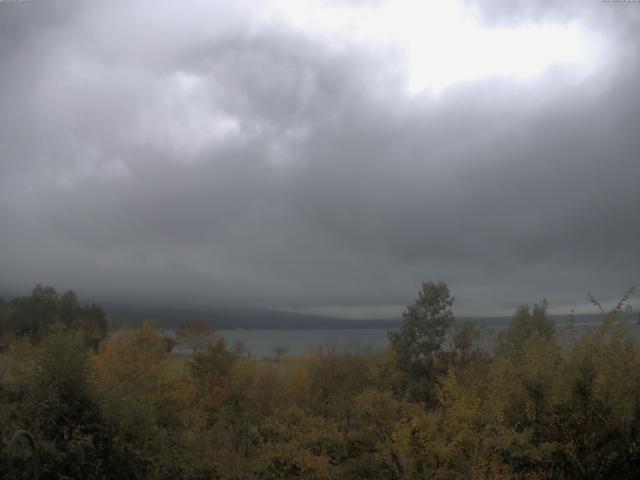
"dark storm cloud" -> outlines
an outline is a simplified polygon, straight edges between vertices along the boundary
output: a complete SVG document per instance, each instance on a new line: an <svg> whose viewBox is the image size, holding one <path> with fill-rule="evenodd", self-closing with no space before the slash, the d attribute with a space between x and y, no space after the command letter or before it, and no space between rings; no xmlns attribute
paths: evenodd
<svg viewBox="0 0 640 480"><path fill-rule="evenodd" d="M203 3L109 2L0 4L2 58L0 134L2 176L0 180L0 286L6 291L20 291L39 281L101 297L177 302L249 304L340 312L397 313L397 306L410 301L424 279L448 280L464 314L509 311L519 303L547 298L557 305L581 304L587 289L610 301L638 278L640 148L637 42L625 33L637 19L599 5L547 8L532 1L520 10L498 1L476 4L486 22L581 21L612 50L604 67L580 78L569 69L555 66L534 80L492 78L453 85L439 96L406 94L403 83L403 61L397 51L355 42L335 43L240 2L233 7Z"/></svg>

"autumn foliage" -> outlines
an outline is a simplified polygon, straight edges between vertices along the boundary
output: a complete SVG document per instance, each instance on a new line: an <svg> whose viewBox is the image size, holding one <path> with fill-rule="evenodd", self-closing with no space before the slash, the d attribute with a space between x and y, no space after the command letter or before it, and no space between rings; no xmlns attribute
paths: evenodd
<svg viewBox="0 0 640 480"><path fill-rule="evenodd" d="M149 324L112 332L96 351L86 340L86 333L77 323L50 325L42 335L14 338L0 358L0 429L3 450L13 431L24 428L32 432L41 451L42 478L108 479L369 480L556 478L640 478L640 349L628 321L629 310L622 305L603 315L601 325L577 336L571 323L559 327L548 317L546 303L518 308L509 327L498 334L481 333L473 323L455 323L450 309L453 303L445 284L427 283L406 311L404 328L391 335L391 346L385 352L363 353L324 348L302 357L284 357L280 362L251 360L234 353L222 338L191 324L186 335L199 338L193 356L168 353L165 339Z"/></svg>

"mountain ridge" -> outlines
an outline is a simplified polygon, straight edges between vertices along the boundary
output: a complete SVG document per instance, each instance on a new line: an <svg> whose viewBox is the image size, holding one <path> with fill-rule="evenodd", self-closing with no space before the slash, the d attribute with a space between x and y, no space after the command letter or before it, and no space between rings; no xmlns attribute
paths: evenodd
<svg viewBox="0 0 640 480"><path fill-rule="evenodd" d="M217 330L231 330L235 329L260 330L371 329L398 329L402 323L402 318L372 319L349 319L256 307L208 307L195 308L134 305L118 303L103 303L102 307L112 320L114 327L129 324L136 325L146 321L165 328L175 328L185 319L204 323ZM471 320L479 326L505 326L511 323L511 316L459 316L458 321ZM600 314L575 314L576 324L598 322L602 318ZM556 322L562 324L566 322L568 315L549 315Z"/></svg>

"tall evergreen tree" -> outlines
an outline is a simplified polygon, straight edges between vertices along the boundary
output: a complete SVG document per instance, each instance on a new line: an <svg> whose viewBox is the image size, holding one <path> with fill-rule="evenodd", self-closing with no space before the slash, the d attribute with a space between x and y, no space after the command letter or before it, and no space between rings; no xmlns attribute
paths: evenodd
<svg viewBox="0 0 640 480"><path fill-rule="evenodd" d="M434 387L438 378L446 369L446 363L443 353L443 344L453 325L454 317L451 309L454 299L450 294L448 286L443 282L430 282L423 283L422 288L413 304L407 306L402 315L403 319L403 324L399 332L391 332L389 336L393 349L397 352L398 367L406 374L406 393L410 399L429 403L434 400Z"/></svg>

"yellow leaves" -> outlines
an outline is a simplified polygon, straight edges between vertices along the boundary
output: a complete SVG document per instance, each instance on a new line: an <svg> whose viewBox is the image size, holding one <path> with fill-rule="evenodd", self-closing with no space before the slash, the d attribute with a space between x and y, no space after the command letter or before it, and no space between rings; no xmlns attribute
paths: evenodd
<svg viewBox="0 0 640 480"><path fill-rule="evenodd" d="M352 404L354 398L370 385L371 360L364 356L348 353L337 353L334 348L311 355L304 363L304 369L308 378L305 382L308 403L313 412L324 416L339 417L346 420L351 416Z"/></svg>
<svg viewBox="0 0 640 480"><path fill-rule="evenodd" d="M308 450L300 447L291 443L280 444L275 447L268 448L264 451L258 468L256 473L258 478L262 480L329 480L329 459L325 456L319 455L315 455Z"/></svg>
<svg viewBox="0 0 640 480"><path fill-rule="evenodd" d="M571 366L578 371L590 371L593 380L591 386L593 399L609 406L610 412L607 420L613 426L617 426L622 428L632 422L635 416L640 388L640 354L636 340L625 322L616 323L610 322L606 327L587 336L578 343L570 358Z"/></svg>
<svg viewBox="0 0 640 480"><path fill-rule="evenodd" d="M186 320L179 325L175 332L177 342L182 345L194 349L200 348L213 341L216 336L214 330L205 324L196 321Z"/></svg>
<svg viewBox="0 0 640 480"><path fill-rule="evenodd" d="M185 409L186 401L190 396L189 387L185 382L175 378L167 369L164 362L167 357L165 340L146 322L142 327L118 332L106 341L101 352L93 357L95 369L94 385L99 394L106 416L129 435L133 435L142 439L153 438L158 435L158 425L173 425L179 423Z"/></svg>
<svg viewBox="0 0 640 480"><path fill-rule="evenodd" d="M534 422L536 419L536 409L534 404L531 400L527 400L525 406L525 415L529 422Z"/></svg>
<svg viewBox="0 0 640 480"><path fill-rule="evenodd" d="M482 378L477 378L462 382L458 376L455 369L451 368L442 383L440 394L440 403L442 407L446 428L454 432L466 431L470 434L475 431L474 435L498 423L501 410L501 402L493 394L495 389Z"/></svg>
<svg viewBox="0 0 640 480"><path fill-rule="evenodd" d="M372 389L367 389L355 398L355 402L356 410L359 416L380 433L379 435L388 434L394 423L402 413L402 403L397 400L388 392L382 392Z"/></svg>
<svg viewBox="0 0 640 480"><path fill-rule="evenodd" d="M444 417L447 424L454 434L458 434L462 430L469 431L477 415L478 407L478 397L474 395L469 395L469 391L464 391L461 385L458 384L454 369L450 369L446 377L443 382L440 394L440 401L444 409Z"/></svg>
<svg viewBox="0 0 640 480"><path fill-rule="evenodd" d="M227 349L224 339L219 338L194 352L189 364L190 378L201 406L206 409L214 408L223 403L230 392L231 372L237 357ZM235 380L239 381L240 377Z"/></svg>
<svg viewBox="0 0 640 480"><path fill-rule="evenodd" d="M398 355L393 348L389 347L382 352L378 357L372 369L371 375L373 384L381 389L391 391L396 394L400 394L404 381L404 373L398 367Z"/></svg>
<svg viewBox="0 0 640 480"><path fill-rule="evenodd" d="M271 365L256 365L253 375L250 390L252 402L256 409L260 411L262 415L271 415L276 413L285 408L289 402L290 392L289 386L286 377L286 372Z"/></svg>
<svg viewBox="0 0 640 480"><path fill-rule="evenodd" d="M27 375L29 372L43 355L42 349L33 345L29 339L24 337L17 337L14 342L10 344L8 351L2 355L2 361L3 367L1 373L0 381L4 382L20 378Z"/></svg>
<svg viewBox="0 0 640 480"><path fill-rule="evenodd" d="M149 324L112 335L93 359L101 417L124 439L161 464L152 453L161 444L166 452L183 449L175 456L203 466L210 476L248 480L316 479L329 480L374 478L416 480L427 478L550 478L559 473L558 464L566 470L565 478L584 476L621 460L623 454L635 462L640 455L635 427L640 389L640 350L631 334L610 321L605 328L561 348L556 339L534 329L516 343L478 361L452 362L447 374L433 373L438 387L437 404L414 403L402 398L397 381L397 359L392 349L373 357L329 350L275 364L244 360L230 352L221 338L198 349L191 358L166 354L164 341ZM19 341L9 352L14 361L25 360L21 367L28 371L28 361L47 353L45 340L38 349Z"/></svg>
<svg viewBox="0 0 640 480"><path fill-rule="evenodd" d="M95 357L94 361L100 382L106 386L114 387L118 384L125 385L131 385L137 388L152 384L159 374L162 361L167 354L164 340L155 330L152 326L145 322L139 329L128 329L114 335L106 341L102 351Z"/></svg>
<svg viewBox="0 0 640 480"><path fill-rule="evenodd" d="M422 478L420 471L426 468L431 471L435 470L440 460L447 455L445 451L447 447L441 436L441 432L438 427L438 421L437 416L431 413L419 412L412 412L410 417L396 424L391 436L393 450L407 478Z"/></svg>

